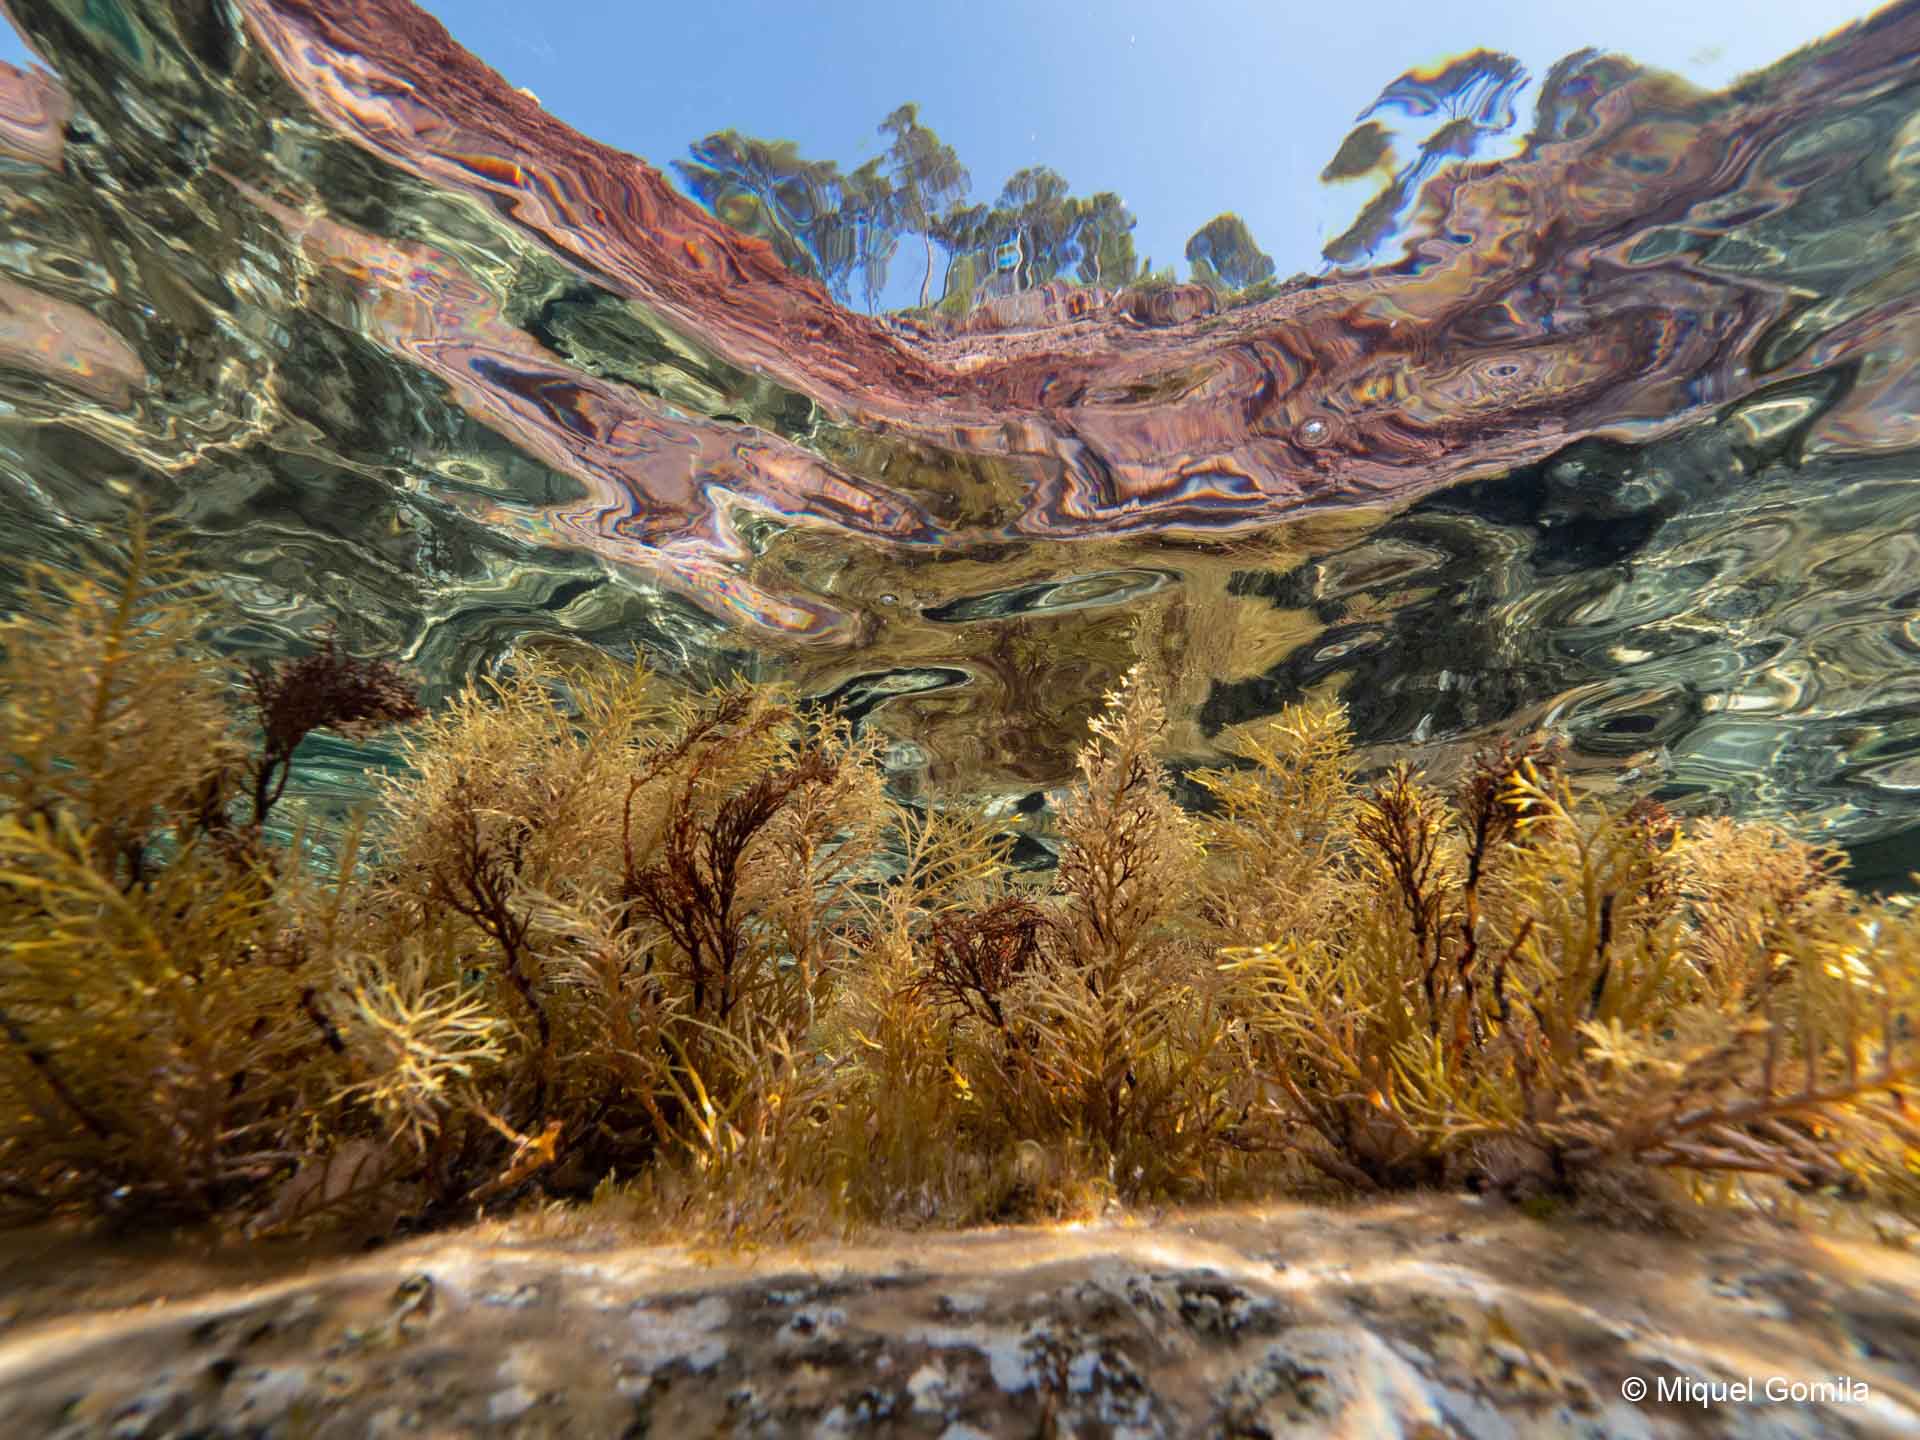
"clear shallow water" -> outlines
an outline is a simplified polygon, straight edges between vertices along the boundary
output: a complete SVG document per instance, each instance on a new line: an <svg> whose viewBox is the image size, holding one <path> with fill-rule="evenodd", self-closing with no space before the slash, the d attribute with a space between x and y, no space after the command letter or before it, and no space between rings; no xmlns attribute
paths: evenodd
<svg viewBox="0 0 1920 1440"><path fill-rule="evenodd" d="M1442 767L1498 732L1548 723L1566 729L1582 766L1691 808L1726 807L1848 842L1887 874L1920 865L1920 313L1920 8L1905 6L1720 96L1600 59L1568 75L1519 158L1436 170L1379 265L1303 281L1264 303L1188 318L1178 295L1139 307L1093 295L1033 296L960 333L850 313L677 194L654 170L563 128L399 0L247 0L231 7L16 0L11 13L61 81L0 75L0 559L67 556L116 524L119 485L149 493L184 516L234 605L225 641L254 651L296 646L334 617L349 645L413 664L438 694L525 644L585 642L699 678L741 668L840 696L891 736L900 780L1024 797L1061 784L1098 695L1143 651L1167 671L1180 761L1213 762L1221 729L1332 685L1378 758L1414 745ZM363 791L368 751L320 746L303 778L322 797Z"/></svg>

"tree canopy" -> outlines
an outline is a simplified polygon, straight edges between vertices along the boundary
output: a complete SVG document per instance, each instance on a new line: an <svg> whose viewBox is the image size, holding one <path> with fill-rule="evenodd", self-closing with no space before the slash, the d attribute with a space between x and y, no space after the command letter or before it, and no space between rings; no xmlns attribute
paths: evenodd
<svg viewBox="0 0 1920 1440"><path fill-rule="evenodd" d="M819 247L839 205L839 172L835 162L805 160L794 142L765 140L728 130L708 136L690 147L690 160L674 162L674 168L693 195L719 217L737 229L767 239L788 267L823 280L829 278Z"/></svg>
<svg viewBox="0 0 1920 1440"><path fill-rule="evenodd" d="M1083 282L1098 286L1120 286L1130 283L1138 273L1132 233L1138 221L1117 194L1101 192L1078 204L1076 236L1080 257L1077 274Z"/></svg>
<svg viewBox="0 0 1920 1440"><path fill-rule="evenodd" d="M1190 236L1184 253L1201 284L1213 279L1227 288L1238 290L1271 278L1275 270L1274 259L1259 249L1250 229L1242 218L1231 212L1223 212Z"/></svg>
<svg viewBox="0 0 1920 1440"><path fill-rule="evenodd" d="M1410 70L1386 87L1320 175L1323 182L1351 179L1373 172L1385 180L1352 224L1323 247L1323 257L1335 264L1353 264L1373 254L1405 223L1422 188L1451 162L1471 160L1489 139L1513 129L1515 97L1529 76L1519 60L1508 54L1479 49L1431 71ZM1553 138L1553 126L1577 123L1605 76L1588 74L1597 52L1577 51L1554 66L1543 87L1535 144ZM1394 133L1367 117L1383 109L1397 110L1411 117L1439 121L1410 162L1395 170Z"/></svg>
<svg viewBox="0 0 1920 1440"><path fill-rule="evenodd" d="M1064 176L1048 166L1026 166L1009 177L991 202L974 198L972 175L952 146L922 120L917 102L896 107L876 127L888 144L883 154L845 172L833 161L807 158L795 143L721 131L698 142L673 168L692 195L726 224L766 239L790 270L819 280L840 303L878 306L903 239L920 238L918 306L963 315L982 299L1065 279L1103 288L1172 280L1171 269L1155 272L1135 251L1136 217L1115 191L1078 196ZM1411 69L1382 90L1319 175L1327 183L1373 177L1380 185L1348 228L1325 244L1322 254L1334 266L1362 262L1408 224L1428 183L1447 168L1478 156L1489 140L1514 129L1516 99L1529 78L1520 60L1501 52L1477 50L1428 70ZM1553 65L1543 84L1529 146L1562 143L1592 130L1596 102L1634 72L1630 62L1582 49ZM1197 229L1184 247L1194 281L1257 301L1276 272L1242 217L1227 210ZM1385 110L1432 127L1415 148L1374 116Z"/></svg>
<svg viewBox="0 0 1920 1440"><path fill-rule="evenodd" d="M962 201L971 189L971 177L952 147L919 122L917 104L907 103L894 110L878 128L893 141L888 153L895 203L894 215L903 232L922 236L926 260L920 292L919 307L927 307L933 264L933 249L938 215Z"/></svg>
<svg viewBox="0 0 1920 1440"><path fill-rule="evenodd" d="M1062 277L1102 286L1125 285L1141 273L1131 235L1138 221L1119 196L1109 190L1078 198L1060 173L1042 165L1021 169L1008 179L991 205L972 200L972 177L953 147L922 121L917 103L897 107L877 128L889 143L885 153L845 173L834 161L808 159L793 141L761 139L728 129L701 140L673 168L693 197L734 228L766 239L790 270L820 280L841 304L877 306L902 239L915 235L922 241L919 306L932 304L936 246L944 252L939 297L945 308L969 309L981 292L1025 289Z"/></svg>
<svg viewBox="0 0 1920 1440"><path fill-rule="evenodd" d="M1348 134L1334 157L1322 171L1320 177L1323 182L1333 182L1357 178L1383 167L1391 168L1393 132L1378 122L1369 120L1361 124Z"/></svg>

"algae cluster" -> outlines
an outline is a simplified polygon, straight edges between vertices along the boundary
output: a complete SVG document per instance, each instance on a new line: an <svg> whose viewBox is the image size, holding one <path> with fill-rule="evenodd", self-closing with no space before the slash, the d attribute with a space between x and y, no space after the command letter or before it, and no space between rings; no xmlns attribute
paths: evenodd
<svg viewBox="0 0 1920 1440"><path fill-rule="evenodd" d="M1178 806L1161 760L1163 664L1147 653L1089 725L1050 872L1013 867L1005 816L887 790L878 736L783 687L736 682L699 694L614 662L530 653L429 715L395 666L346 654L328 635L304 659L242 669L204 646L205 594L137 514L118 570L39 577L0 631L0 1197L21 1217L73 1210L151 1219L212 1218L264 1234L347 1224L389 1233L539 1199L611 1201L660 1230L742 1236L1083 1213L1107 1204L1466 1185L1549 1205L1591 1197L1649 1212L1676 1196L1782 1185L1909 1203L1915 1196L1919 918L1905 901L1868 901L1844 887L1837 855L1766 824L1679 820L1645 801L1625 808L1576 791L1546 738L1490 749L1447 794L1404 765L1362 776L1339 703L1312 699L1233 737L1238 764L1195 776L1204 806ZM307 735L406 728L407 765L321 867L307 833L275 845L265 823Z"/></svg>

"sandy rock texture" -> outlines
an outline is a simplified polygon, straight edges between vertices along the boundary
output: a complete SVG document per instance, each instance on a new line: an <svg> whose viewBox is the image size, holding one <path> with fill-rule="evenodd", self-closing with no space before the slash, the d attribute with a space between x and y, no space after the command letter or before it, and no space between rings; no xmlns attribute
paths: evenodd
<svg viewBox="0 0 1920 1440"><path fill-rule="evenodd" d="M1299 1434L1382 1437L1870 1436L1920 1434L1920 1262L1897 1243L1819 1240L1754 1222L1723 1224L1692 1241L1541 1221L1469 1200L1429 1199L1373 1209L1262 1208L713 1257L678 1248L623 1246L605 1233L541 1239L538 1224L497 1226L398 1245L364 1257L306 1262L261 1279L259 1266L9 1241L0 1333L0 1435L37 1437L590 1436L1260 1437ZM1638 1404L1622 1394L1635 1377L1650 1388Z"/></svg>

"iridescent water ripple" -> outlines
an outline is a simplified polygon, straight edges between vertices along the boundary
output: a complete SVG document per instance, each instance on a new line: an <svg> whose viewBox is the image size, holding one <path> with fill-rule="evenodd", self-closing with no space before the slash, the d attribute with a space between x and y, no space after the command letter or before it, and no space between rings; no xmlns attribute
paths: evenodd
<svg viewBox="0 0 1920 1440"><path fill-rule="evenodd" d="M1035 296L1030 321L956 331L853 314L676 194L652 168L565 129L402 0L261 0L194 8L143 0L15 0L12 16L61 78L0 72L0 499L4 560L69 555L110 533L130 488L177 509L228 586L235 647L285 648L336 618L351 645L407 659L441 692L523 644L638 650L676 673L786 675L886 730L900 781L1029 796L1058 787L1099 692L1143 656L1168 687L1181 765L1217 759L1221 732L1323 685L1343 693L1373 757L1417 742L1442 769L1492 733L1559 725L1591 771L1694 807L1727 806L1867 846L1920 824L1920 7L1904 5L1721 96L1595 57L1512 161L1455 165L1428 179L1402 259L1295 284L1267 302L1212 314L1180 297ZM350 796L366 779L338 746L307 769L311 792Z"/></svg>

